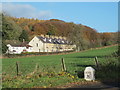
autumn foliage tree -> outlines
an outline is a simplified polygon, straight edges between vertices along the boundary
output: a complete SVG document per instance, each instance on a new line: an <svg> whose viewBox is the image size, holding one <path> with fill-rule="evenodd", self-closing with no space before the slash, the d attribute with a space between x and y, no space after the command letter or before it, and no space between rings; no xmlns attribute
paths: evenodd
<svg viewBox="0 0 120 90"><path fill-rule="evenodd" d="M29 40L28 37L27 31L23 30L19 38L19 39L22 43L23 40L28 41Z"/></svg>
<svg viewBox="0 0 120 90"><path fill-rule="evenodd" d="M67 37L67 39L71 41L75 44L77 45L77 51L82 50L90 48L98 47L103 46L114 44L118 43L117 42L116 32L114 33L102 33L96 32L98 31L90 27L80 24L76 24L72 22L66 22L62 20L55 19L45 20L40 20L32 18L33 19L22 18L18 18L10 17L10 19L11 19L22 28L21 32L22 31L22 34L21 35L17 35L19 36L19 40L22 41L24 38L27 42L29 37L29 39L32 39L34 36L43 34L44 35L54 35L58 36ZM9 34L5 32L6 33L3 33L4 36L8 34L8 38L9 36ZM27 36L28 38L24 37ZM22 29L23 30L24 30L23 32Z"/></svg>

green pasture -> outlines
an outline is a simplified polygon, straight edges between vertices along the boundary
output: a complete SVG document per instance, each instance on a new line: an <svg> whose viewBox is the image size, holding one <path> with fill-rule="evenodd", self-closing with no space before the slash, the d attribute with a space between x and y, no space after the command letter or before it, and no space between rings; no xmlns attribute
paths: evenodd
<svg viewBox="0 0 120 90"><path fill-rule="evenodd" d="M2 62L2 72L4 72L8 74L15 74L16 68L16 61L18 61L19 65L20 72L23 74L26 74L32 72L35 68L36 64L38 64L40 69L43 71L54 71L58 72L61 71L61 58L64 58L67 70L68 71L72 73L74 73L75 70L80 70L86 68L83 66L89 65L93 65L95 64L94 59L97 55L99 61L102 61L103 60L105 55L108 55L112 53L117 50L117 47L116 46L112 46L114 47L110 47L101 49L95 49L86 51L78 52L70 54L58 55L54 55L38 56L17 58L13 58L3 59Z"/></svg>
<svg viewBox="0 0 120 90"><path fill-rule="evenodd" d="M16 76L16 62L18 62L19 66L19 71L20 75L26 75L32 72L36 69L36 66L38 66L39 72L56 73L60 73L62 68L61 63L61 58L64 58L66 67L68 72L72 75L76 76L76 71L82 71L84 70L86 66L93 66L94 68L95 63L94 59L97 55L99 62L103 63L102 62L106 60L105 56L109 55L116 51L117 51L118 47L116 46L111 46L113 47L109 47L100 49L92 49L85 51L77 52L68 54L60 55L54 55L36 56L26 57L16 58L12 58L2 59L2 71L4 75L11 77ZM19 85L15 87L26 87L42 86L47 86L51 85L51 87L53 83L56 85L53 85L53 86L66 83L71 82L72 82L72 79L70 78L66 78L65 76L61 77L59 76L55 76L51 78L47 77L43 77L36 79L34 79L34 83L32 82L28 84L24 84L22 81L18 82L22 84L18 84ZM17 84L13 83L16 81L12 80L14 81L11 83L13 84L9 84L5 81L6 82L3 82L4 87L7 87L8 84L8 86L9 87L13 87ZM38 85L38 81L40 81L40 79L42 83ZM117 60L117 59L113 57L113 60ZM48 83L49 81L51 83ZM55 82L56 80L56 84ZM48 79L48 82L47 81Z"/></svg>

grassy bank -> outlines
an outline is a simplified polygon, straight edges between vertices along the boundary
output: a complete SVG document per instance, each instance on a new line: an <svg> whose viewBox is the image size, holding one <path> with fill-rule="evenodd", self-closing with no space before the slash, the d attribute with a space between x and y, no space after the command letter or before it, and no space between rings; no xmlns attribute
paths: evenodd
<svg viewBox="0 0 120 90"><path fill-rule="evenodd" d="M113 46L111 47L103 48L99 49L95 49L81 52L74 53L61 55L56 55L38 56L29 57L15 58L11 58L3 59L2 67L3 71L3 87L14 87L18 88L33 87L52 87L60 85L63 85L67 83L79 81L84 81L82 73L78 73L84 70L86 66L91 66L95 67L95 63L94 59L97 55L99 61L102 65L102 68L105 64L103 65L104 62L108 62L110 61L115 62L115 65L117 65L117 63L118 59L115 57L110 57L108 60L108 57L105 57L110 55L114 52L117 51L117 46ZM62 72L61 69L62 69L61 62L61 58L64 58L67 70L67 72ZM15 76L17 75L16 65L16 62L18 62L19 68L19 76ZM98 80L100 77L100 79L105 77L105 75L101 76L102 74L100 76L100 71L98 74L98 72L96 73ZM80 78L78 78L78 74L82 77ZM101 73L104 73L102 72L103 68L102 70L101 68Z"/></svg>

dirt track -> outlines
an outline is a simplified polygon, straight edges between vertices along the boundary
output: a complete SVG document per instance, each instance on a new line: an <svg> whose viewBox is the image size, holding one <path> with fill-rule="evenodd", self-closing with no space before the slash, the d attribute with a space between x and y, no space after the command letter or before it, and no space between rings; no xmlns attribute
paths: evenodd
<svg viewBox="0 0 120 90"><path fill-rule="evenodd" d="M97 83L85 85L77 85L73 87L67 88L65 89L67 90L73 88L92 88L90 89L95 88L93 89L97 88L95 89L106 90L120 90L120 83L112 82L113 83L107 82L105 83Z"/></svg>
<svg viewBox="0 0 120 90"><path fill-rule="evenodd" d="M65 90L69 90L80 89L93 89L97 90L95 89L100 90L120 90L120 81L119 83L117 82L100 82L94 81L96 82L86 82L80 83L82 82L78 83L73 83L66 85L62 87L57 87L59 90L61 88Z"/></svg>

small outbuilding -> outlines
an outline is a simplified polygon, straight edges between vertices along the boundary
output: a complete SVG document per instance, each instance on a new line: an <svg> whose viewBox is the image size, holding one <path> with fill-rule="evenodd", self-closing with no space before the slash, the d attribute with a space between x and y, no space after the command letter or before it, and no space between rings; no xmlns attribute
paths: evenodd
<svg viewBox="0 0 120 90"><path fill-rule="evenodd" d="M21 54L23 52L32 52L33 51L32 46L29 45L25 43L20 43L22 44L16 45L7 44L8 49L6 53L13 54Z"/></svg>

